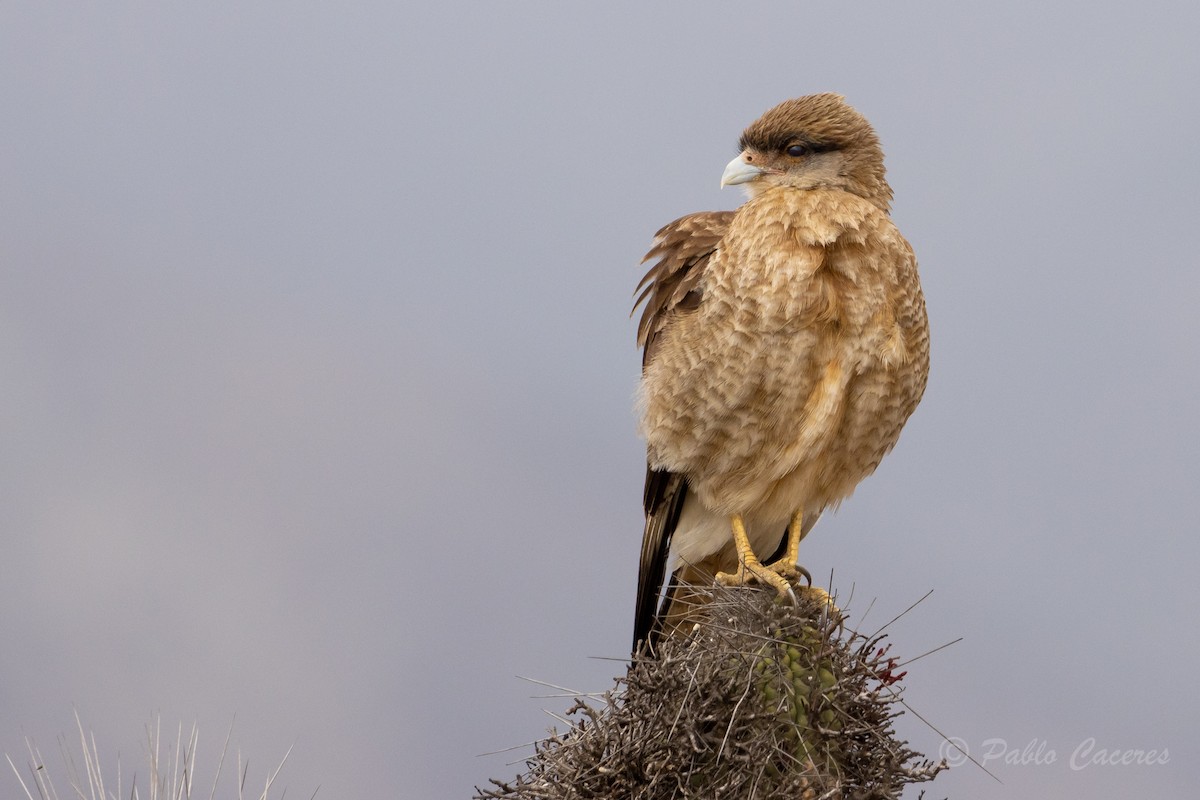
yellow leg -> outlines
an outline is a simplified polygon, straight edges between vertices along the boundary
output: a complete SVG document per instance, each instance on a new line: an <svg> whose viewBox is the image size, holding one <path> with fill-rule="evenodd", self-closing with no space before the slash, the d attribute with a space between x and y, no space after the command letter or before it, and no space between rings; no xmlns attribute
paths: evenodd
<svg viewBox="0 0 1200 800"><path fill-rule="evenodd" d="M752 551L741 515L732 515L731 520L731 527L739 562L738 572L734 574L721 572L716 575L716 580L723 585L732 586L746 585L752 580L757 580L762 583L774 587L781 596L793 595L789 582L776 571L763 565Z"/></svg>
<svg viewBox="0 0 1200 800"><path fill-rule="evenodd" d="M766 567L785 578L794 578L802 573L802 569L797 566L799 546L803 536L803 511L796 511L793 515L791 522L788 528L786 552L784 556ZM808 580L811 584L811 576Z"/></svg>
<svg viewBox="0 0 1200 800"><path fill-rule="evenodd" d="M799 546L804 537L803 528L803 511L795 511L788 528L787 546L784 556L770 565L766 565L764 569L772 571L781 577L790 580L802 575L808 580L809 586L798 586L798 591L816 599L829 607L831 613L840 617L840 613L827 591L817 586L813 586L811 576L803 567L798 566Z"/></svg>

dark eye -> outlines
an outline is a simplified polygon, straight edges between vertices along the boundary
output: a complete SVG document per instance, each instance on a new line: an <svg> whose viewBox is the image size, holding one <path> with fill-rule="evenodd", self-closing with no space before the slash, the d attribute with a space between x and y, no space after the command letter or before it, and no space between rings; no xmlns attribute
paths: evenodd
<svg viewBox="0 0 1200 800"><path fill-rule="evenodd" d="M792 157L801 157L808 154L810 151L807 146L800 144L793 144L786 148L786 154Z"/></svg>

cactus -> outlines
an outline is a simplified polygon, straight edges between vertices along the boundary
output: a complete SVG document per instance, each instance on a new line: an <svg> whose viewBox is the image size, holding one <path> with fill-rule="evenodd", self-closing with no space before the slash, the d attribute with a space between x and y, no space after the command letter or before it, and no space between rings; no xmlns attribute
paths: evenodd
<svg viewBox="0 0 1200 800"><path fill-rule="evenodd" d="M691 634L673 636L660 643L654 656L639 656L598 708L579 700L570 712L577 719L573 728L542 741L527 763L527 772L512 782L496 782L476 795L483 800L654 798L753 798L898 797L904 785L931 780L945 765L927 762L893 734L899 678L881 640L846 631L840 614L830 614L830 604L803 591L798 605L776 599L775 593L747 587L716 588Z"/></svg>

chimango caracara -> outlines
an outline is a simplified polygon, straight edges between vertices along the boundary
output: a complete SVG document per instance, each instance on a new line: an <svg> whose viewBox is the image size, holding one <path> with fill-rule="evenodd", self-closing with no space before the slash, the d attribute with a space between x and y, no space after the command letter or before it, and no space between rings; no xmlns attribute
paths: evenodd
<svg viewBox="0 0 1200 800"><path fill-rule="evenodd" d="M647 259L658 258L639 286L645 306L637 341L644 349L640 395L641 429L647 441L646 524L641 554L634 645L687 616L687 586L760 582L787 594L797 573L798 545L824 510L847 497L893 447L924 392L928 369L928 326L914 252L888 216L891 198L879 141L867 120L833 93L789 100L769 110L742 133L739 155L725 167L720 185L744 185L750 198L734 212L702 212L683 217L660 229ZM660 604L668 569L673 577Z"/></svg>

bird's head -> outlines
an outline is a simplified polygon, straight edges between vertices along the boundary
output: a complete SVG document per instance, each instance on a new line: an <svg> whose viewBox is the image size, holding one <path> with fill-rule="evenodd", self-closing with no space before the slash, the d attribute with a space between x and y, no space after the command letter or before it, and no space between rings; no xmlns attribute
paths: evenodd
<svg viewBox="0 0 1200 800"><path fill-rule="evenodd" d="M752 197L772 187L783 186L804 190L822 188L840 189L861 196L887 212L893 194L886 181L882 150L875 132L865 118L845 102L839 94L825 93L788 100L770 109L744 131L739 142L741 153L727 165L721 180L721 186L743 184Z"/></svg>

